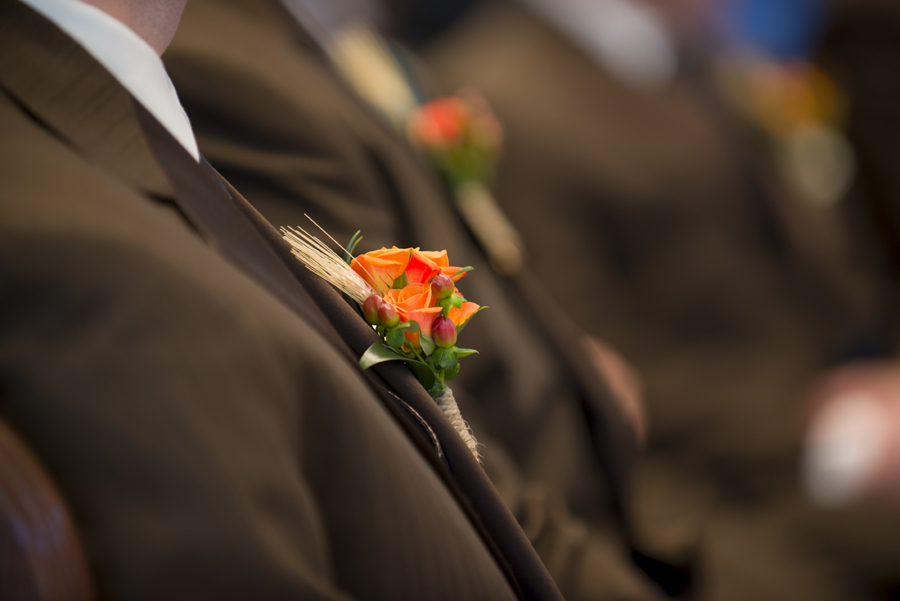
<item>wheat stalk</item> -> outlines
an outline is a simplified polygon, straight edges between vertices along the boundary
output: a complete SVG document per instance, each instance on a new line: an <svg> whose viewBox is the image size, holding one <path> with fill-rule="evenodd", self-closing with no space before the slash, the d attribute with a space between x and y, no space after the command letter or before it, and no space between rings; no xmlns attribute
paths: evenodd
<svg viewBox="0 0 900 601"><path fill-rule="evenodd" d="M288 228L282 227L283 238L292 246L292 253L311 271L362 305L366 298L375 293L374 289L364 280L334 251L324 243L301 228Z"/></svg>

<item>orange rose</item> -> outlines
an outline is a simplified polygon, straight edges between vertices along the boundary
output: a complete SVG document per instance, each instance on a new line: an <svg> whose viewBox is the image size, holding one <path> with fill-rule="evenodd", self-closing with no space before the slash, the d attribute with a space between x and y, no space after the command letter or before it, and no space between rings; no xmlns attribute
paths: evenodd
<svg viewBox="0 0 900 601"><path fill-rule="evenodd" d="M408 280L410 284L415 283L426 283L439 273L443 273L455 281L459 280L465 273L454 276L462 268L449 266L449 262L446 250L440 251L423 251L413 248L406 269Z"/></svg>
<svg viewBox="0 0 900 601"><path fill-rule="evenodd" d="M410 284L399 290L391 289L386 291L383 298L384 302L393 306L399 314L402 321L414 321L418 323L420 331L430 336L434 320L443 312L440 307L434 306L430 284L426 283ZM420 347L419 332L411 333L407 332L406 336L409 343L416 347Z"/></svg>
<svg viewBox="0 0 900 601"><path fill-rule="evenodd" d="M465 324L480 308L478 304L470 302L464 302L459 309L451 306L449 310L448 316L457 328L458 328Z"/></svg>
<svg viewBox="0 0 900 601"><path fill-rule="evenodd" d="M383 294L393 286L394 281L404 273L410 258L410 249L400 249L395 246L390 249L384 248L360 255L354 258L351 263L351 268L379 293Z"/></svg>

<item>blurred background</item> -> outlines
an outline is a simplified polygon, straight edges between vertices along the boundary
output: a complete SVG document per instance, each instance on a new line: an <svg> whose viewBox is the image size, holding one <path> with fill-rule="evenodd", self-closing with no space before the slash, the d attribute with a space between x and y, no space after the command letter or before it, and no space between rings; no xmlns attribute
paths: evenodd
<svg viewBox="0 0 900 601"><path fill-rule="evenodd" d="M364 20L379 31L407 92L399 103L389 84L362 83L363 94L395 123L421 103L465 89L481 94L503 128L503 150L489 184L527 263L583 328L605 340L635 366L643 384L646 446L632 487L638 535L645 547L675 563L696 552L702 555L704 599L900 599L900 548L895 499L900 381L895 372L900 166L897 144L900 113L900 7L889 0L633 0L409 1L348 3L346 12L305 1L323 24L325 43L340 49L344 33Z"/></svg>
<svg viewBox="0 0 900 601"><path fill-rule="evenodd" d="M574 350L608 362L613 350L628 362L608 370L643 449L628 487L633 544L669 567L695 566L693 587L670 582L669 592L715 601L900 599L900 363L896 362L900 213L900 5L891 0L272 0L280 19L299 22L303 30L275 38L245 75L256 97L227 82L212 94L199 67L215 47L200 11L184 20L168 66L207 157L275 224L290 214L276 196L318 197L324 228L344 240L356 229L359 207L330 201L358 185L352 168L375 164L373 181L384 190L355 190L360 205L422 189L392 183L423 167L437 173L472 245L478 244L504 286L529 271L582 329L604 344ZM292 101L317 129L332 126L339 148L345 135L359 136L368 157L352 156L348 174L324 173L311 158L320 148L274 116ZM320 57L380 120L378 134L327 90ZM257 119L266 134L225 126L225 107L240 116L282 92ZM582 598L637 598L600 586ZM378 217L366 229L392 233L403 225ZM288 53L295 69L278 75L275 58ZM375 148L386 127L392 138L390 154ZM419 153L407 161L394 152L394 141ZM290 164L268 159L289 151L298 154ZM554 466L545 471L575 473L576 466ZM304 88L277 87L292 77ZM528 440L517 440L509 446L530 449Z"/></svg>

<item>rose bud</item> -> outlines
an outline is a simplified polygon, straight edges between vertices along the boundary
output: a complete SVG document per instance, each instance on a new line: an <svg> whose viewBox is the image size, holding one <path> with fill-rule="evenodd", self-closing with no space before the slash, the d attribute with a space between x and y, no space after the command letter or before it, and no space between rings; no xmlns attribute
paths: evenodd
<svg viewBox="0 0 900 601"><path fill-rule="evenodd" d="M381 325L390 328L396 327L400 322L400 317L395 308L388 304L384 304L377 310L377 315L380 321Z"/></svg>
<svg viewBox="0 0 900 601"><path fill-rule="evenodd" d="M363 314L365 319L369 324L377 326L381 324L378 313L383 305L383 300L381 296L377 294L372 294L363 302Z"/></svg>
<svg viewBox="0 0 900 601"><path fill-rule="evenodd" d="M433 323L431 336L437 346L444 348L450 348L454 346L457 340L457 330L452 320L442 316L435 319Z"/></svg>
<svg viewBox="0 0 900 601"><path fill-rule="evenodd" d="M436 301L442 300L451 296L455 289L454 283L450 277L441 273L440 273L434 277L431 283L431 288L434 299Z"/></svg>

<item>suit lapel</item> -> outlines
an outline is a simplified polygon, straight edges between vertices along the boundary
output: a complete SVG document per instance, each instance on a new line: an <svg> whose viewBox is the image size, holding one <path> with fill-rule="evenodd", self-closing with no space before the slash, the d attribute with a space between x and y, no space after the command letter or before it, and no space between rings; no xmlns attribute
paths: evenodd
<svg viewBox="0 0 900 601"><path fill-rule="evenodd" d="M374 332L352 309L335 290L296 261L278 232L204 162L198 165L173 137L89 54L47 20L16 0L0 0L0 86L40 123L93 164L121 178L145 194L174 204L205 240L276 295L354 362L376 340ZM390 362L367 372L378 396L429 461L470 518L512 584L523 599L561 599L560 593L520 528L461 439L420 384L405 367Z"/></svg>
<svg viewBox="0 0 900 601"><path fill-rule="evenodd" d="M0 86L21 103L39 121L95 164L114 173L142 191L155 196L171 196L172 188L143 138L135 113L134 102L113 77L80 46L51 23L20 2L13 0L0 0ZM36 44L33 40L53 40L53 44Z"/></svg>
<svg viewBox="0 0 900 601"><path fill-rule="evenodd" d="M237 223L227 212L235 210L230 203L222 203L229 195L209 166L205 172L183 148L118 82L112 75L80 46L51 23L20 2L4 0L0 3L0 86L21 103L39 121L92 163L114 174L142 192L159 200L173 204L203 238L274 293L348 356L349 351L293 277L278 261L272 261L271 250L251 228L230 230L228 224ZM162 149L162 153L148 144L148 139ZM53 40L46 44L35 44L33 40ZM29 52L18 52L26 46Z"/></svg>
<svg viewBox="0 0 900 601"><path fill-rule="evenodd" d="M350 350L287 267L272 245L274 232L267 239L260 227L247 218L244 199L230 192L205 158L198 164L149 112L139 104L135 102L135 114L160 164L168 176L174 191L169 198L194 225L211 246L255 279L311 325L327 340L347 357L352 357Z"/></svg>

